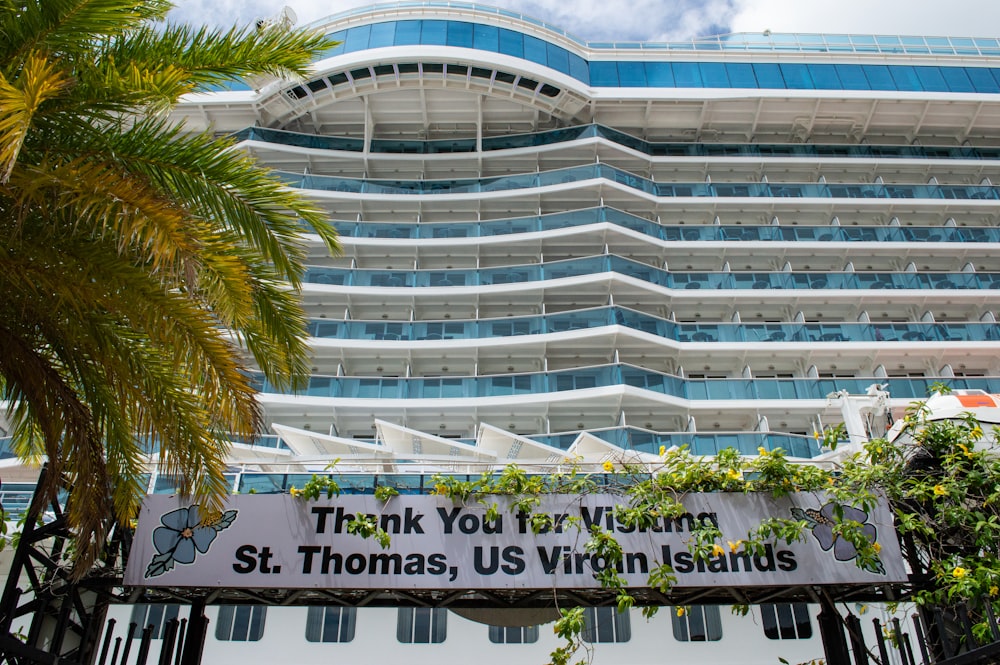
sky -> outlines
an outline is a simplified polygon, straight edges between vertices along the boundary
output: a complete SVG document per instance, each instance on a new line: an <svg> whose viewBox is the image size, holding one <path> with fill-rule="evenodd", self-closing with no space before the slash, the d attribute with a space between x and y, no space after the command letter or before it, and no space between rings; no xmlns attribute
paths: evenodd
<svg viewBox="0 0 1000 665"><path fill-rule="evenodd" d="M1000 0L810 0L488 0L484 3L530 15L559 27L584 40L599 41L665 41L732 32L803 32L995 37L1000 36ZM176 7L171 15L171 19L197 24L224 26L249 24L257 19L275 16L287 5L295 11L299 26L346 10L373 4L365 0L174 0Z"/></svg>

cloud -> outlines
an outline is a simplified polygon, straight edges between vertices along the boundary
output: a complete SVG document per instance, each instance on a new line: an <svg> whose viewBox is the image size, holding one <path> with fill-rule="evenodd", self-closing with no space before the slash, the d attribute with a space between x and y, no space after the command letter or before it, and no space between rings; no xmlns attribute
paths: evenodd
<svg viewBox="0 0 1000 665"><path fill-rule="evenodd" d="M734 12L736 0L633 0L627 4L598 0L495 0L490 4L540 19L585 40L598 41L641 41L679 39L727 31L726 18ZM365 0L229 0L175 0L175 8L170 15L173 20L214 26L247 25L258 19L275 16L285 4L295 11L302 25L348 10L372 5Z"/></svg>
<svg viewBox="0 0 1000 665"><path fill-rule="evenodd" d="M486 0L490 4L538 18L583 39L593 41L653 41L680 40L727 32L827 32L970 36L995 36L1000 22L1000 2L979 0L949 0L946 9L939 0L841 0L821 2L816 0L631 0L627 3L613 0ZM275 16L286 4L296 12L302 25L348 10L372 5L368 0L175 0L177 6L170 15L174 20L218 26L249 24L257 19Z"/></svg>
<svg viewBox="0 0 1000 665"><path fill-rule="evenodd" d="M809 0L736 0L736 10L728 21L735 32L760 32L766 29L777 32L848 33L895 35L899 34L937 36L996 36L1000 22L1000 2L985 2L981 0L950 0L945 4L935 0L838 0L834 2L820 2Z"/></svg>

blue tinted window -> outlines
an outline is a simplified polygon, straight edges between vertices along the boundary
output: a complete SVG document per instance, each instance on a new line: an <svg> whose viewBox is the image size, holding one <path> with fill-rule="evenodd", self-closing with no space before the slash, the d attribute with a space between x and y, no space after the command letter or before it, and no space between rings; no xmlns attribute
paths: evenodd
<svg viewBox="0 0 1000 665"><path fill-rule="evenodd" d="M615 62L601 61L595 61L590 63L590 75L591 85L596 86L619 86L617 67Z"/></svg>
<svg viewBox="0 0 1000 665"><path fill-rule="evenodd" d="M700 72L696 63L678 63L674 62L672 66L673 73L676 86L681 88L692 87L701 87L702 84Z"/></svg>
<svg viewBox="0 0 1000 665"><path fill-rule="evenodd" d="M876 41L879 47L882 52L895 53L903 52L902 51L899 38L894 36L876 36Z"/></svg>
<svg viewBox="0 0 1000 665"><path fill-rule="evenodd" d="M345 47L346 31L339 31L337 32L328 34L327 37L332 40L340 43L336 46L328 50L325 54L332 55L340 54L345 52Z"/></svg>
<svg viewBox="0 0 1000 665"><path fill-rule="evenodd" d="M626 62L622 61L617 63L618 75L621 86L632 87L644 87L646 84L645 70L642 62Z"/></svg>
<svg viewBox="0 0 1000 665"><path fill-rule="evenodd" d="M838 64L835 69L845 89L865 90L870 89L869 82L865 76L863 68L859 65L846 64L842 65Z"/></svg>
<svg viewBox="0 0 1000 665"><path fill-rule="evenodd" d="M730 87L729 78L724 64L720 63L700 63L699 67L701 78L705 87Z"/></svg>
<svg viewBox="0 0 1000 665"><path fill-rule="evenodd" d="M365 25L348 29L345 44L345 48L346 52L351 52L364 49L368 47L369 40L371 29L371 25Z"/></svg>
<svg viewBox="0 0 1000 665"><path fill-rule="evenodd" d="M495 52L499 50L499 29L494 26L488 26L479 24L475 24L473 37L474 41L474 47L478 49L493 51Z"/></svg>
<svg viewBox="0 0 1000 665"><path fill-rule="evenodd" d="M529 35L524 35L524 58L532 62L544 65L547 64L546 43L540 39Z"/></svg>
<svg viewBox="0 0 1000 665"><path fill-rule="evenodd" d="M886 65L864 65L862 66L872 90L895 90L897 87Z"/></svg>
<svg viewBox="0 0 1000 665"><path fill-rule="evenodd" d="M421 43L427 45L447 45L447 21L439 20L423 20L422 25Z"/></svg>
<svg viewBox="0 0 1000 665"><path fill-rule="evenodd" d="M650 87L674 87L675 84L670 63L662 62L646 62L644 65L647 82Z"/></svg>
<svg viewBox="0 0 1000 665"><path fill-rule="evenodd" d="M907 37L903 36L901 41L907 53L928 53L930 52L922 37Z"/></svg>
<svg viewBox="0 0 1000 665"><path fill-rule="evenodd" d="M421 34L421 21L411 20L413 21L401 21L396 23L395 40L395 45L413 45L420 44Z"/></svg>
<svg viewBox="0 0 1000 665"><path fill-rule="evenodd" d="M747 63L731 63L726 65L729 80L733 87L742 88L756 88L758 84L754 75L752 66Z"/></svg>
<svg viewBox="0 0 1000 665"><path fill-rule="evenodd" d="M954 92L974 92L975 89L965 72L965 68L953 67L943 67L939 70L949 89Z"/></svg>
<svg viewBox="0 0 1000 665"><path fill-rule="evenodd" d="M978 50L974 45L972 39L966 38L951 38L951 42L955 48L955 52L961 54L977 54Z"/></svg>
<svg viewBox="0 0 1000 665"><path fill-rule="evenodd" d="M781 72L785 80L787 87L791 89L811 89L814 87L806 65L802 64L780 64Z"/></svg>
<svg viewBox="0 0 1000 665"><path fill-rule="evenodd" d="M995 93L1000 91L1000 88L988 69L975 67L969 67L964 69L978 93Z"/></svg>
<svg viewBox="0 0 1000 665"><path fill-rule="evenodd" d="M912 66L894 66L890 68L890 73L897 89L904 91L917 91L921 90L921 84Z"/></svg>
<svg viewBox="0 0 1000 665"><path fill-rule="evenodd" d="M752 67L760 88L784 88L786 87L778 65L776 64L754 63Z"/></svg>
<svg viewBox="0 0 1000 665"><path fill-rule="evenodd" d="M546 43L546 53L548 66L565 74L569 74L569 64L568 53L565 49L550 43Z"/></svg>
<svg viewBox="0 0 1000 665"><path fill-rule="evenodd" d="M394 43L396 23L392 22L373 24L371 27L371 33L369 41L369 48L374 48L392 46Z"/></svg>
<svg viewBox="0 0 1000 665"><path fill-rule="evenodd" d="M330 38L342 43L326 52L331 55L393 45L446 45L498 52L548 66L583 82L597 86L707 87L726 88L883 90L1000 93L1000 70L977 67L944 67L934 66L772 63L678 63L627 61L589 63L583 58L557 45L511 30L461 21L427 20L402 20L365 25L329 34ZM889 37L878 37L877 48L887 52L900 52L904 48L921 47L922 39ZM982 39L980 46L967 39L951 39L956 49L996 48L997 40ZM862 50L876 48L875 38L854 35L850 40ZM948 40L939 39L926 42L935 48L948 46ZM826 43L838 42L840 38L827 36Z"/></svg>
<svg viewBox="0 0 1000 665"><path fill-rule="evenodd" d="M921 67L914 67L915 72L923 90L932 91L949 91L939 67L919 66Z"/></svg>
<svg viewBox="0 0 1000 665"><path fill-rule="evenodd" d="M588 84L590 83L589 69L587 61L581 57L572 53L568 53L569 63L569 72L571 76Z"/></svg>
<svg viewBox="0 0 1000 665"><path fill-rule="evenodd" d="M449 21L447 28L447 45L459 47L472 48L473 44L473 24L465 22L453 21Z"/></svg>
<svg viewBox="0 0 1000 665"><path fill-rule="evenodd" d="M826 64L812 64L807 66L811 78L816 89L844 89L834 65Z"/></svg>
<svg viewBox="0 0 1000 665"><path fill-rule="evenodd" d="M499 49L500 53L522 58L524 57L523 37L520 33L506 29L501 28L499 32Z"/></svg>

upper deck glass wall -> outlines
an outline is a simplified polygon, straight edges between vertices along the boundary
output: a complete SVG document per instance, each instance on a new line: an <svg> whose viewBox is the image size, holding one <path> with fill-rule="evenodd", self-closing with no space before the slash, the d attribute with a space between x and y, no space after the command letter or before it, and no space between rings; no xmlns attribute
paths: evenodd
<svg viewBox="0 0 1000 665"><path fill-rule="evenodd" d="M505 28L466 21L431 19L411 19L361 25L329 34L331 38L342 43L328 53L334 55L384 47L410 45L449 46L475 49L521 58L553 69L594 87L721 88L760 89L808 89L978 93L1000 94L1000 69L986 67L890 65L883 64L756 62L665 62L614 60L587 60L565 48L534 36ZM763 54L788 51L851 53L941 53L953 55L965 49L979 54L1000 55L996 40L953 40L938 38L943 44L930 45L935 38L791 35L771 35L759 44L750 39L753 35L740 35L735 42L719 37L712 48L695 49L693 41L687 50L728 50L739 45L739 49ZM649 51L655 49L650 44L628 43L601 46ZM773 41L788 36L787 50Z"/></svg>
<svg viewBox="0 0 1000 665"><path fill-rule="evenodd" d="M480 14L511 18L541 27L591 49L612 48L620 49L713 51L838 52L895 54L899 53L947 55L1000 55L1000 45L996 38L932 37L897 35L828 35L804 33L738 33L701 37L689 40L662 42L607 42L583 40L554 25L539 20L531 16L487 5L462 2L403 2L379 4L375 9L380 11L405 10L409 11L415 8L473 10ZM345 11L331 16L335 20L372 12L373 7L363 7Z"/></svg>

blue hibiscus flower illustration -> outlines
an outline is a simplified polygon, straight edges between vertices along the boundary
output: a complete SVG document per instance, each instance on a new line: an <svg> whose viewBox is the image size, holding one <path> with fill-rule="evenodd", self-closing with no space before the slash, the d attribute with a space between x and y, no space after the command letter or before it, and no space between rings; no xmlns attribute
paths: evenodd
<svg viewBox="0 0 1000 665"><path fill-rule="evenodd" d="M840 519L836 517L838 508L834 502L828 502L820 510L792 508L791 512L796 519L805 520L823 551L833 550L834 558L839 561L850 561L856 558L858 554L855 545L834 532L834 527L840 522L852 521L861 524L861 533L871 544L877 541L877 527L867 522L869 516L865 511L849 506L840 505L839 509L842 515ZM877 562L862 567L870 572L885 573L881 563Z"/></svg>
<svg viewBox="0 0 1000 665"><path fill-rule="evenodd" d="M219 532L229 527L235 520L238 510L229 510L205 522L200 514L199 506L195 504L187 508L180 508L162 515L160 519L161 525L154 530L152 536L153 545L157 553L150 561L145 574L146 578L156 577L173 569L175 563L190 564L194 562L197 553L206 553Z"/></svg>

